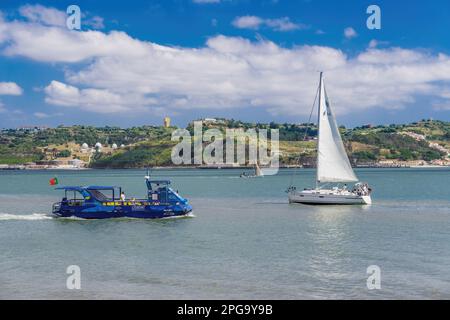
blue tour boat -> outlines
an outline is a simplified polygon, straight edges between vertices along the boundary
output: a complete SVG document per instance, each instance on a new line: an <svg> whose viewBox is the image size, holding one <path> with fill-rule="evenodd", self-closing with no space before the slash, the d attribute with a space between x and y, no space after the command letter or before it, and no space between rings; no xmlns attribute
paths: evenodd
<svg viewBox="0 0 450 320"><path fill-rule="evenodd" d="M53 204L53 214L60 217L74 217L86 219L125 218L148 218L152 219L187 216L192 212L192 207L185 198L181 197L178 193L171 188L169 180L150 180L150 176L146 176L146 182L148 191L147 199L121 199L122 188L113 186L68 186L56 188L56 190L64 190L65 196L61 202ZM72 199L67 198L73 195Z"/></svg>

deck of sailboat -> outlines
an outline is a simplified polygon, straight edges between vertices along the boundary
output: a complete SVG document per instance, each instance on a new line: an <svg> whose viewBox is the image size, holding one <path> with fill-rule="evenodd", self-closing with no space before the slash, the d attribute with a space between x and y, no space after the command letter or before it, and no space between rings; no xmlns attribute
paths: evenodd
<svg viewBox="0 0 450 320"><path fill-rule="evenodd" d="M331 205L340 204L370 204L371 202L370 196L359 195L354 193L347 190L339 190L317 189L312 190L294 191L289 192L289 202L292 203L315 204L327 204Z"/></svg>

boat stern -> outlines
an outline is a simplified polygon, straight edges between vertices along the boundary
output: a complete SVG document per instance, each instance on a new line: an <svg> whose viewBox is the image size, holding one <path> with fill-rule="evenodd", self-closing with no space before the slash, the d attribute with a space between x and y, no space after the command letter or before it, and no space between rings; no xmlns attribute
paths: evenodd
<svg viewBox="0 0 450 320"><path fill-rule="evenodd" d="M61 216L61 202L57 202L52 205L52 214L56 216Z"/></svg>

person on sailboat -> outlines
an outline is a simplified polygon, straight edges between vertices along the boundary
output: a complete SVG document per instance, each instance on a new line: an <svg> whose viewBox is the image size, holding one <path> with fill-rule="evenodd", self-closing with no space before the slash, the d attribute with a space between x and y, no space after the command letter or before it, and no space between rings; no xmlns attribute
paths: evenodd
<svg viewBox="0 0 450 320"><path fill-rule="evenodd" d="M363 191L364 195L367 195L368 193L368 189L367 185L364 184L363 187Z"/></svg>

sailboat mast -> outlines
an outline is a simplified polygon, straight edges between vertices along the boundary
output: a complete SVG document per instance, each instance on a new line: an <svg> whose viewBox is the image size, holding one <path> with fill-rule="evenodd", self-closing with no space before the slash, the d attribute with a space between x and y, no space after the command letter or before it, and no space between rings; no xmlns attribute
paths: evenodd
<svg viewBox="0 0 450 320"><path fill-rule="evenodd" d="M319 173L318 169L319 165L319 159L320 159L319 154L319 150L320 130L320 118L322 97L323 76L323 72L320 72L319 91L318 109L317 126L318 124L317 144L317 158L316 165L316 189L318 189L320 181L319 180Z"/></svg>

